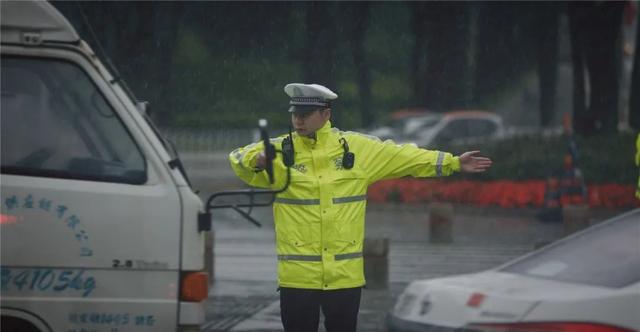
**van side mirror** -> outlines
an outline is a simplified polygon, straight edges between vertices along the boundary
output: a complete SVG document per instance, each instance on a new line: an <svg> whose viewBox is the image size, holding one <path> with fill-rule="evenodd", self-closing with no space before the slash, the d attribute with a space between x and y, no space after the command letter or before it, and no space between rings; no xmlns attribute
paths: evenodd
<svg viewBox="0 0 640 332"><path fill-rule="evenodd" d="M260 228L261 224L251 216L251 209L254 207L260 207L271 206L275 200L277 194L286 191L291 181L290 165L287 164L287 178L283 187L278 189L246 189L225 191L214 193L208 198L205 207L205 212L200 214L198 224L198 231L210 231L212 226L211 211L214 209L221 209L228 208L237 212L247 220ZM273 161L276 157L276 153L282 153L282 151L276 149L270 141L267 129L267 120L261 119L259 123L260 135L265 148L266 164L265 170L268 175L270 183L274 183ZM239 203L214 203L217 199L223 197L233 197L246 200ZM248 208L247 212L242 208Z"/></svg>
<svg viewBox="0 0 640 332"><path fill-rule="evenodd" d="M144 116L150 116L151 111L150 113L149 102L147 101L138 101L135 106L140 114Z"/></svg>

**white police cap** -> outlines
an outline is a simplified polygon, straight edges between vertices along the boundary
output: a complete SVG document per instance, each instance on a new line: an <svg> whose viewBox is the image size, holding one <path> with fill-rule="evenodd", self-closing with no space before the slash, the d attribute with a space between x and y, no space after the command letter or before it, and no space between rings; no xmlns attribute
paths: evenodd
<svg viewBox="0 0 640 332"><path fill-rule="evenodd" d="M330 107L330 102L339 96L329 89L321 85L315 84L289 83L285 86L284 91L291 98L289 112L305 111L309 111L321 108L326 108Z"/></svg>

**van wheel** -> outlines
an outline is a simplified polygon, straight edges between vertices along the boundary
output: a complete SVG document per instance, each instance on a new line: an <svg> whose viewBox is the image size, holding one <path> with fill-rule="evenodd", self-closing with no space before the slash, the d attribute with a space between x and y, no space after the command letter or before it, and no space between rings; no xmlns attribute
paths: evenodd
<svg viewBox="0 0 640 332"><path fill-rule="evenodd" d="M14 317L8 316L2 316L0 319L0 330L4 332L42 332L30 323L22 319Z"/></svg>

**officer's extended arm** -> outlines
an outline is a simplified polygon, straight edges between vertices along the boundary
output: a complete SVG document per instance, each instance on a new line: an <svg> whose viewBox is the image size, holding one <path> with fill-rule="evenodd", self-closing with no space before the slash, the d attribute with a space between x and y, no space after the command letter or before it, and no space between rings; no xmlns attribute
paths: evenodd
<svg viewBox="0 0 640 332"><path fill-rule="evenodd" d="M390 140L383 142L375 138L357 135L356 140L363 145L366 168L370 183L385 179L397 178L406 176L421 177L447 176L459 171L468 172L482 172L491 166L491 161L487 158L477 156L478 151L467 152L458 157L446 152L421 149L412 144L397 144Z"/></svg>

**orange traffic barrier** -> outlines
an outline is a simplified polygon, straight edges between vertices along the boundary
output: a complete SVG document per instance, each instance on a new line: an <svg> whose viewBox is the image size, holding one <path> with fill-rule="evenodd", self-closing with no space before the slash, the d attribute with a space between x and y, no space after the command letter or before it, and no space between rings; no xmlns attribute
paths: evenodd
<svg viewBox="0 0 640 332"><path fill-rule="evenodd" d="M544 200L542 206L542 208L537 215L538 219L542 221L549 222L556 222L562 220L561 207L561 201L560 182L557 177L550 177L546 179L545 187Z"/></svg>
<svg viewBox="0 0 640 332"><path fill-rule="evenodd" d="M559 208L561 203L560 200L559 182L557 178L551 177L546 180L545 194L544 198L543 207L547 209L554 209Z"/></svg>
<svg viewBox="0 0 640 332"><path fill-rule="evenodd" d="M586 188L581 170L575 166L573 155L569 152L567 152L564 157L564 173L560 183L560 203L562 206L569 205L582 205L587 203L587 195Z"/></svg>

